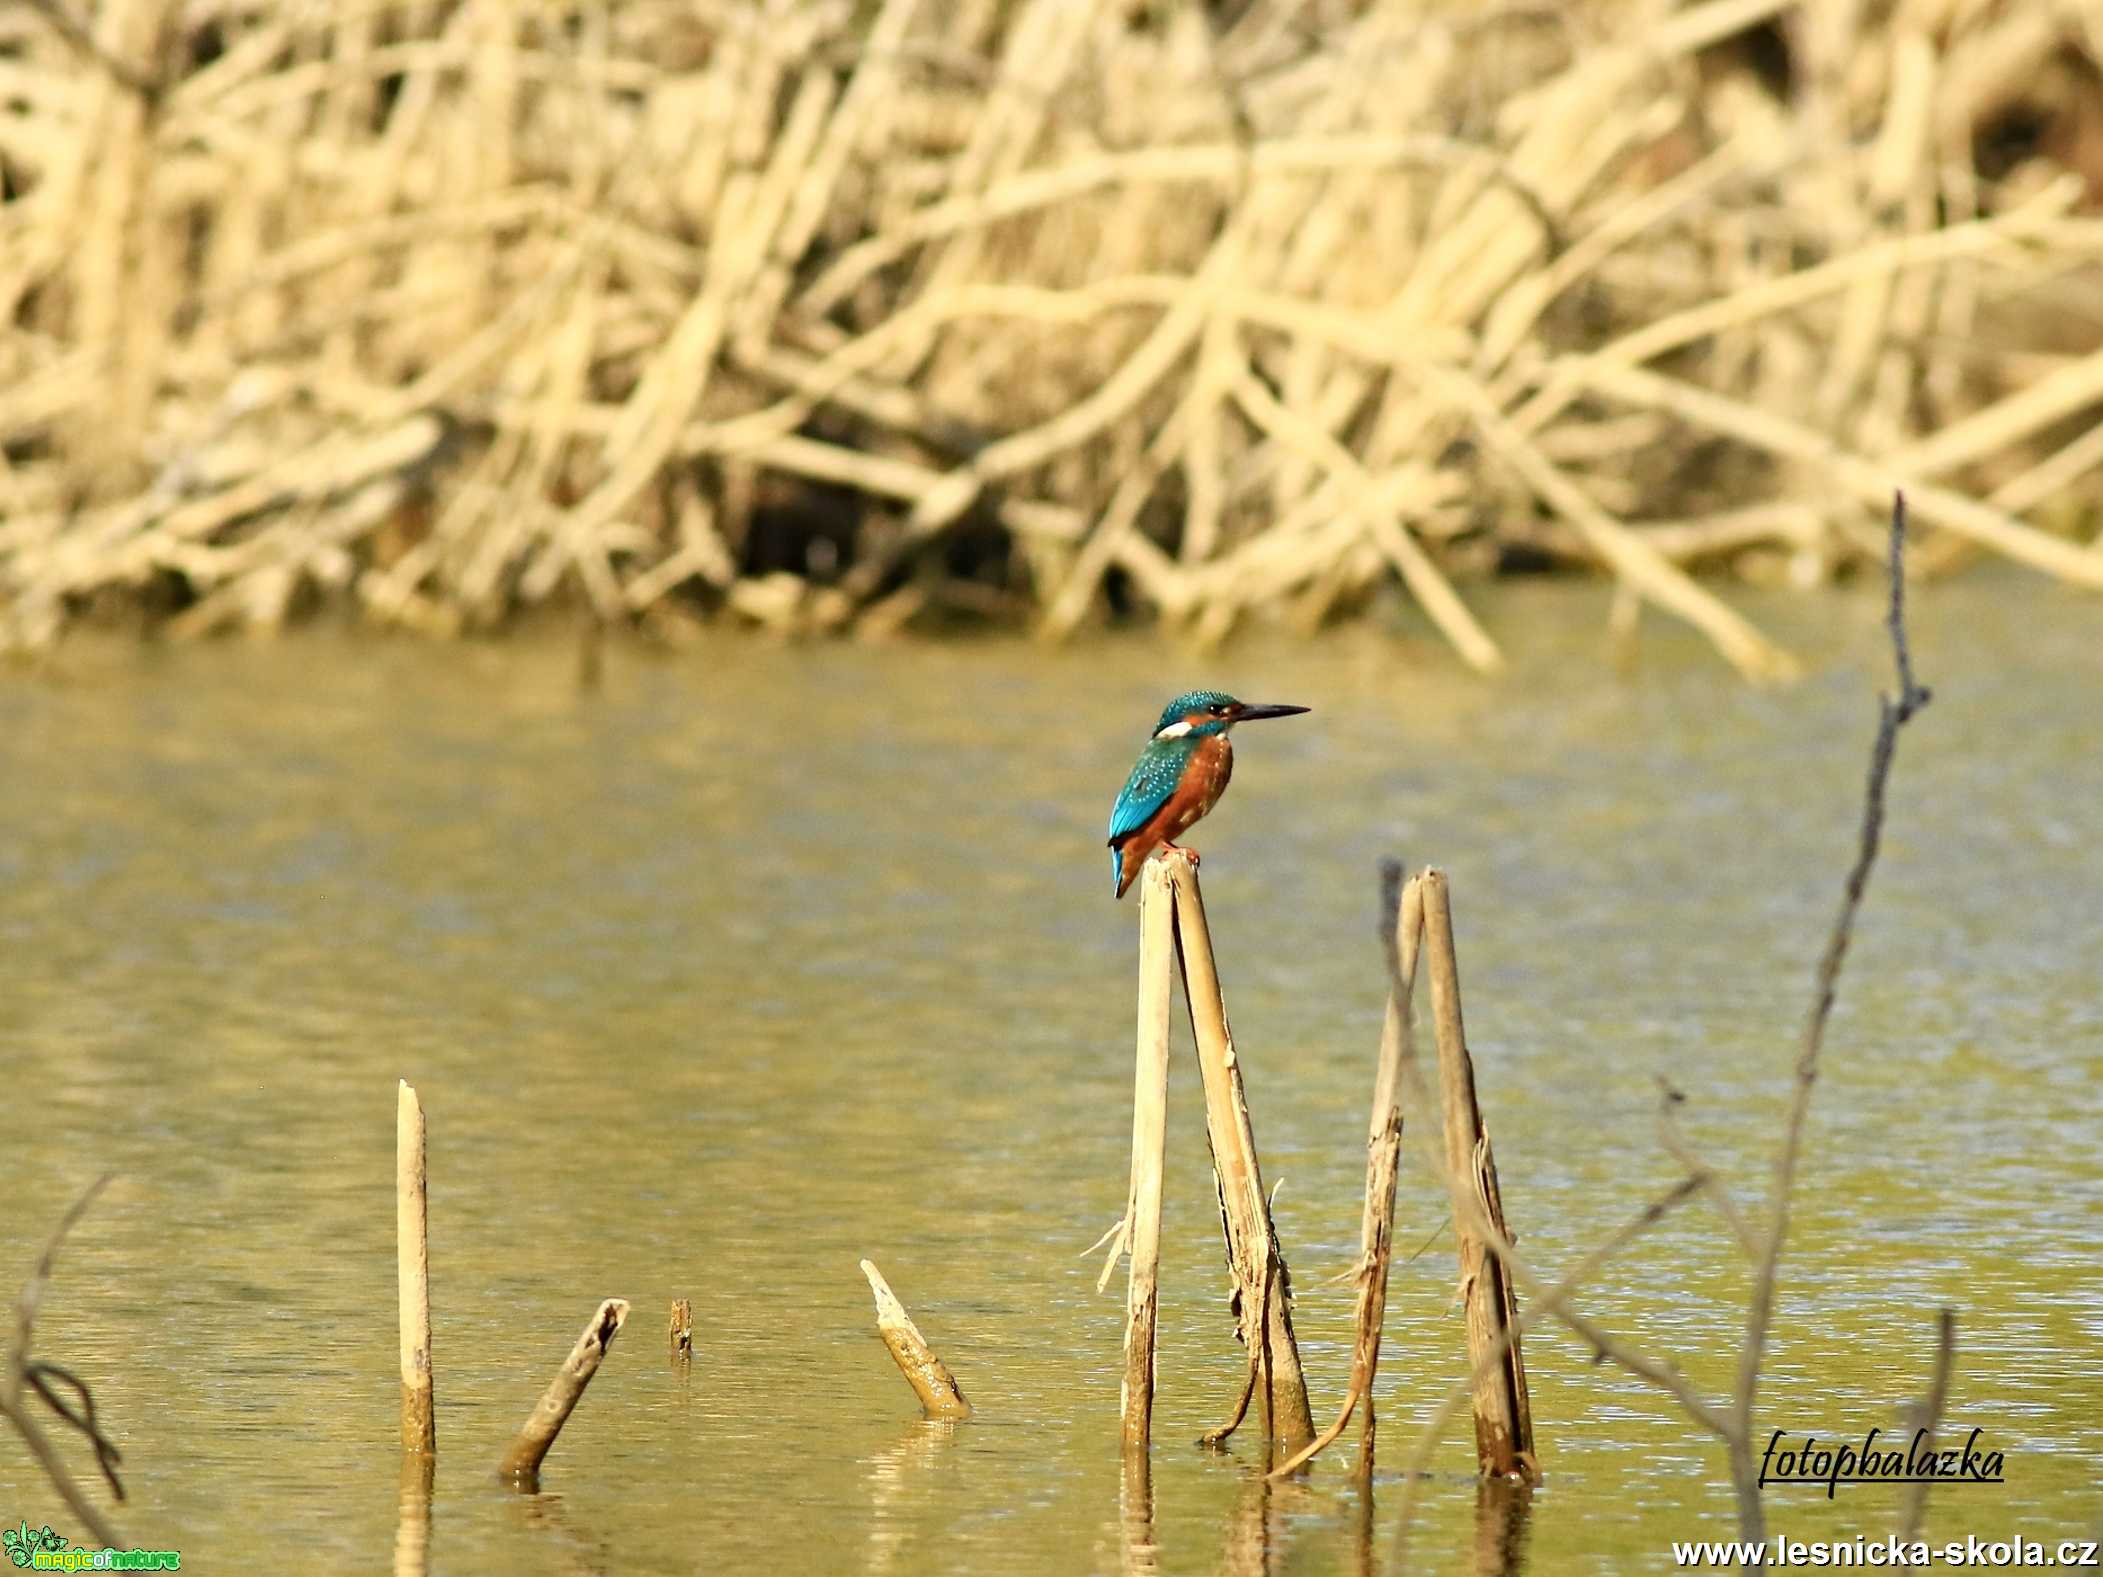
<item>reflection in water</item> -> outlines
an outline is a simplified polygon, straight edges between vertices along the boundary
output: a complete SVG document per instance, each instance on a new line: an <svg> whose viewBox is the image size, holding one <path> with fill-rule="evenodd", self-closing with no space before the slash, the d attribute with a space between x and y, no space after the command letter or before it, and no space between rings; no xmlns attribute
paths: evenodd
<svg viewBox="0 0 2103 1577"><path fill-rule="evenodd" d="M888 1571L898 1554L909 1519L907 1511L919 1497L927 1470L953 1443L959 1421L922 1418L909 1425L897 1442L870 1458L868 1478L872 1513L868 1569L873 1572Z"/></svg>
<svg viewBox="0 0 2103 1577"><path fill-rule="evenodd" d="M1472 1577L1526 1577L1533 1485L1517 1479L1487 1478L1476 1481L1469 1567ZM1416 1516L1416 1497L1405 1493L1402 1520L1397 1530L1390 1571L1399 1574L1421 1569L1450 1570L1454 1541L1440 1538L1432 1521ZM1365 1484L1363 1512L1365 1531L1356 1570L1370 1571L1371 1486ZM1413 1553L1421 1558L1421 1565L1412 1560Z"/></svg>
<svg viewBox="0 0 2103 1577"><path fill-rule="evenodd" d="M435 1458L428 1453L404 1453L401 1462L398 1507L398 1520L394 1556L394 1577L428 1577L429 1549Z"/></svg>
<svg viewBox="0 0 2103 1577"><path fill-rule="evenodd" d="M1143 1448L1125 1450L1120 1493L1120 1543L1123 1571L1129 1577L1156 1573L1159 1568L1159 1552L1155 1537L1154 1502L1150 1452Z"/></svg>
<svg viewBox="0 0 2103 1577"><path fill-rule="evenodd" d="M609 1577L614 1565L610 1547L603 1537L580 1530L572 1521L565 1496L560 1494L533 1492L519 1494L509 1498L514 1515L558 1546L562 1555L564 1569L581 1577Z"/></svg>
<svg viewBox="0 0 2103 1577"><path fill-rule="evenodd" d="M1218 1569L1235 1577L1272 1577L1284 1567L1287 1519L1318 1509L1319 1503L1303 1474L1275 1483L1268 1476L1275 1463L1267 1450L1263 1459L1243 1469L1238 1493L1226 1516L1224 1549Z"/></svg>
<svg viewBox="0 0 2103 1577"><path fill-rule="evenodd" d="M692 1398L692 1357L690 1347L685 1348L673 1347L668 1362L676 1384L677 1393L682 1407L690 1406Z"/></svg>
<svg viewBox="0 0 2103 1577"><path fill-rule="evenodd" d="M1271 1464L1268 1453L1257 1467L1243 1472L1241 1487L1227 1515L1225 1545L1219 1568L1228 1577L1269 1577L1274 1570L1273 1486L1268 1476Z"/></svg>
<svg viewBox="0 0 2103 1577"><path fill-rule="evenodd" d="M1472 1571L1475 1577L1520 1577L1524 1570L1533 1485L1522 1480L1486 1477L1477 1485Z"/></svg>
<svg viewBox="0 0 2103 1577"><path fill-rule="evenodd" d="M1371 1394L1363 1399L1361 1410L1361 1439L1351 1470L1354 1493L1353 1510L1350 1520L1350 1571L1357 1577L1371 1577L1375 1569L1374 1544L1374 1501L1372 1477L1377 1431Z"/></svg>

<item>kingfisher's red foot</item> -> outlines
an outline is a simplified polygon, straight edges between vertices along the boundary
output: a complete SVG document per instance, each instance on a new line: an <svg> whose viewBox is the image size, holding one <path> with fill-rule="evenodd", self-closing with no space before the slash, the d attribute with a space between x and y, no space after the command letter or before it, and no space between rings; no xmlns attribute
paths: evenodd
<svg viewBox="0 0 2103 1577"><path fill-rule="evenodd" d="M1199 853L1193 848L1176 845L1171 842L1164 841L1163 850L1185 855L1194 870L1201 864Z"/></svg>

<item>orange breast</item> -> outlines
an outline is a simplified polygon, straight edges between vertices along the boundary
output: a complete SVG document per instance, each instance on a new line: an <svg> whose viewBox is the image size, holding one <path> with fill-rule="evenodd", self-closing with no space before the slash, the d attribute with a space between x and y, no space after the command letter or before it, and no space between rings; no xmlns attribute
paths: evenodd
<svg viewBox="0 0 2103 1577"><path fill-rule="evenodd" d="M1224 735L1208 737L1197 748L1178 788L1165 805L1161 814L1164 838L1171 840L1179 836L1212 809L1226 789L1232 774L1232 746Z"/></svg>

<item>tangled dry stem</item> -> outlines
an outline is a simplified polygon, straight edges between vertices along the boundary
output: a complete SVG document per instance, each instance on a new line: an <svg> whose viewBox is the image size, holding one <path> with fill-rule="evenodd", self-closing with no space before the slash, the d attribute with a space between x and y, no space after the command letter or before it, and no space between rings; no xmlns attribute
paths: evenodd
<svg viewBox="0 0 2103 1577"><path fill-rule="evenodd" d="M107 1548L122 1543L105 1517L86 1497L26 1401L32 1393L62 1422L81 1433L92 1447L99 1469L116 1500L124 1500L124 1490L115 1470L122 1454L98 1421L93 1395L86 1383L61 1365L30 1357L37 1310L55 1267L58 1251L75 1224L115 1174L105 1172L85 1188L59 1221L18 1296L15 1331L0 1369L0 1417L13 1427L61 1499L91 1535ZM70 1400L60 1393L59 1385L71 1392Z"/></svg>
<svg viewBox="0 0 2103 1577"><path fill-rule="evenodd" d="M1688 571L1703 564L1818 581L1875 557L1863 511L1906 483L1940 568L1983 548L2080 585L2103 585L2103 556L2069 540L2102 459L2103 358L2069 308L2097 275L2097 40L2076 12L2021 0L1866 9L1707 0L1673 11L1603 0L1547 10L1426 0L1325 9L1261 0L1231 10L1067 0L688 5L682 0L418 0L300 9L218 0L41 1L0 15L10 106L0 140L0 648L41 649L81 614L140 606L183 633L275 625L331 599L383 621L448 633L562 597L670 632L713 610L787 630L885 629L951 609L1022 616L1060 637L1111 605L1141 607L1209 642L1256 615L1316 624L1397 581L1466 663L1494 670L1502 651L1469 605L1468 581L1518 558L1596 564L1636 598L1692 623L1746 674L1786 673L1790 658ZM2004 172L1977 152L2015 110L2071 130ZM1760 76L1761 43L1786 50L1786 89Z"/></svg>

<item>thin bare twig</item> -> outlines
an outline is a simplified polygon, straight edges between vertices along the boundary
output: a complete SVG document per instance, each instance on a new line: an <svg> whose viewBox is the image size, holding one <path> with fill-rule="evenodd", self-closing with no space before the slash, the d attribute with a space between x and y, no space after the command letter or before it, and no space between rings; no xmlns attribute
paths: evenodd
<svg viewBox="0 0 2103 1577"><path fill-rule="evenodd" d="M13 1372L10 1396L18 1396L21 1382L20 1366L27 1361L36 1310L53 1271L59 1249L67 1236L95 1198L115 1177L115 1172L105 1172L90 1183L65 1213L53 1231L18 1298L16 1336L10 1355Z"/></svg>
<svg viewBox="0 0 2103 1577"><path fill-rule="evenodd" d="M92 1395L85 1383L63 1367L29 1358L36 1310L51 1276L60 1245L94 1199L116 1174L107 1171L90 1184L61 1218L18 1296L16 1335L7 1355L7 1371L0 1389L0 1415L13 1425L69 1509L104 1547L122 1546L122 1540L76 1484L58 1453L24 1403L23 1392L30 1389L68 1425L81 1431L93 1445L99 1466L119 1501L125 1497L113 1467L121 1455L97 1423ZM78 1412L50 1388L54 1379L72 1388L79 1400Z"/></svg>
<svg viewBox="0 0 2103 1577"><path fill-rule="evenodd" d="M1790 1221L1790 1204L1811 1097L1819 1072L1825 1032L1861 903L1880 847L1888 779L1899 730L1930 702L1931 693L1914 678L1904 623L1905 497L1895 494L1890 521L1888 630L1892 644L1899 690L1897 698L1879 697L1879 722L1872 746L1857 855L1846 879L1840 910L1817 968L1813 1001L1796 1066L1796 1082L1778 1161L1771 1216L1753 1284L1735 1397L1734 1478L1739 1499L1741 1538L1765 1537L1764 1515L1750 1457L1754 1401L1771 1328L1780 1256Z"/></svg>
<svg viewBox="0 0 2103 1577"><path fill-rule="evenodd" d="M1691 1175L1699 1174L1712 1201L1749 1259L1758 1261L1761 1246L1730 1190L1720 1175L1702 1165L1678 1126L1677 1108L1687 1097L1660 1074L1658 1081L1661 1092L1659 1115L1661 1141L1668 1152Z"/></svg>
<svg viewBox="0 0 2103 1577"><path fill-rule="evenodd" d="M116 1499L121 1502L127 1497L115 1468L121 1460L121 1452L102 1430L97 1420L94 1399L87 1385L70 1371L54 1363L32 1360L23 1363L22 1370L26 1383L50 1409L87 1438L95 1452L98 1466ZM51 1381L58 1381L71 1388L77 1398L78 1408L61 1398L51 1387Z"/></svg>

